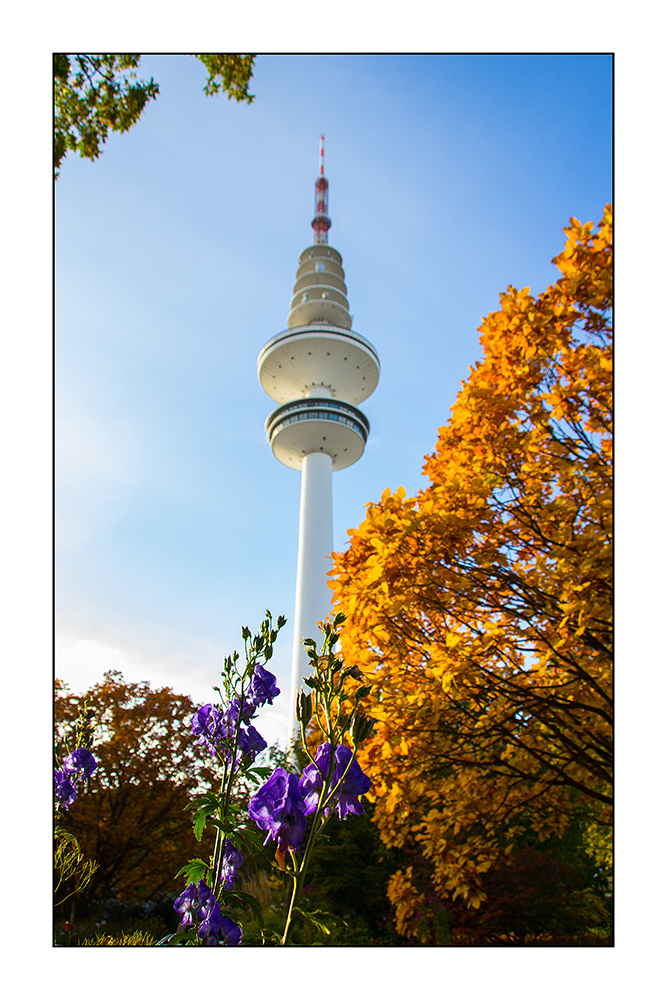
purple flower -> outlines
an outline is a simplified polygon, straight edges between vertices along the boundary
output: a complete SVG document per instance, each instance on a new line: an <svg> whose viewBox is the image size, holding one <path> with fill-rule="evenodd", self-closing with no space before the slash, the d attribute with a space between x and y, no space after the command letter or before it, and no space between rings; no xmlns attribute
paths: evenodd
<svg viewBox="0 0 667 1000"><path fill-rule="evenodd" d="M280 691L276 684L276 677L270 672L264 668L261 664L257 664L250 684L250 695L255 706L259 706L266 703L273 704L273 698L279 695Z"/></svg>
<svg viewBox="0 0 667 1000"><path fill-rule="evenodd" d="M64 761L64 766L67 771L76 772L82 771L85 777L89 778L97 768L97 762L94 756L88 749L81 747L72 752Z"/></svg>
<svg viewBox="0 0 667 1000"><path fill-rule="evenodd" d="M231 946L235 946L239 944L243 937L243 933L242 928L227 916L222 914L221 919L221 939L225 945Z"/></svg>
<svg viewBox="0 0 667 1000"><path fill-rule="evenodd" d="M297 775L288 773L282 768L277 768L267 781L250 800L249 813L260 828L267 831L266 843L272 839L277 839L279 850L284 854L289 848L296 849L300 847L307 822L305 811L305 804L299 788Z"/></svg>
<svg viewBox="0 0 667 1000"><path fill-rule="evenodd" d="M219 936L222 929L222 917L219 904L215 899L211 906L207 908L203 913L203 918L199 925L197 933L202 940L204 945L209 946L217 946L219 943Z"/></svg>
<svg viewBox="0 0 667 1000"><path fill-rule="evenodd" d="M197 893L199 905L198 917L201 918L204 914L204 910L210 909L216 901L213 892L207 884L204 879L199 879L197 887Z"/></svg>
<svg viewBox="0 0 667 1000"><path fill-rule="evenodd" d="M306 816L315 812L318 805L320 793L329 771L331 755L331 745L327 742L318 747L315 757L315 762L308 765L305 769L299 783L299 787L304 799Z"/></svg>
<svg viewBox="0 0 667 1000"><path fill-rule="evenodd" d="M238 945L243 935L242 929L229 918L221 914L220 906L213 893L204 880L200 879L196 887L194 882L189 883L185 890L174 902L174 909L184 915L178 929L185 930L194 926L195 920L200 920L197 933L205 946L217 946L221 940L228 945ZM242 864L242 857L227 840L225 854L229 850L229 857L238 860L238 865Z"/></svg>
<svg viewBox="0 0 667 1000"><path fill-rule="evenodd" d="M228 736L228 730L223 715L220 710L211 704L206 704L192 716L192 731L198 738L197 743L206 747L215 755L217 745Z"/></svg>
<svg viewBox="0 0 667 1000"><path fill-rule="evenodd" d="M268 744L254 727L249 725L246 732L242 728L239 732L239 737L238 746L243 756L250 754L253 761L257 754L266 748Z"/></svg>
<svg viewBox="0 0 667 1000"><path fill-rule="evenodd" d="M69 807L76 799L77 793L70 779L68 771L64 769L60 770L54 770L55 794L56 798L65 811L68 811Z"/></svg>
<svg viewBox="0 0 667 1000"><path fill-rule="evenodd" d="M178 912L184 914L178 928L185 930L194 925L195 912L197 907L196 898L196 887L194 882L191 882L180 896L174 901L174 909Z"/></svg>
<svg viewBox="0 0 667 1000"><path fill-rule="evenodd" d="M369 791L372 783L370 778L363 773L356 759L354 758L340 787L334 795L334 799L339 819L344 820L349 813L360 815L366 812L359 801L359 797ZM335 752L336 767L335 767L332 788L339 781L353 755L351 750L344 746L339 746Z"/></svg>
<svg viewBox="0 0 667 1000"><path fill-rule="evenodd" d="M222 918L219 903L205 881L200 879L198 885L198 893L199 907L197 915L201 921L197 933L205 945L212 946L217 946L219 942L219 935L222 929Z"/></svg>
<svg viewBox="0 0 667 1000"><path fill-rule="evenodd" d="M226 840L220 868L221 887L224 889L230 888L239 868L243 862L243 857L230 841Z"/></svg>
<svg viewBox="0 0 667 1000"><path fill-rule="evenodd" d="M226 711L224 717L227 725L231 730L235 727L240 714L241 723L247 724L255 715L255 705L244 697L241 699L235 695Z"/></svg>
<svg viewBox="0 0 667 1000"><path fill-rule="evenodd" d="M363 814L365 810L359 801L359 796L366 793L371 788L371 780L363 773L356 759L353 760L341 785L334 793L332 801L340 820L345 819L348 814ZM316 811L321 790L328 774L331 761L331 748L328 742L319 746L315 756L315 762L308 765L304 770L299 786L305 802L307 816ZM334 755L334 770L330 788L336 787L353 755L348 747L338 746ZM328 814L331 807L327 806L325 810Z"/></svg>

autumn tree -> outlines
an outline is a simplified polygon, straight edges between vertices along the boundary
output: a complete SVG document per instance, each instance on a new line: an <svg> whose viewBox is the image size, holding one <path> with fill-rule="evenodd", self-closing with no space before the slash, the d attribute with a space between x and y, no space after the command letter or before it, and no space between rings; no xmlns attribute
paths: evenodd
<svg viewBox="0 0 667 1000"><path fill-rule="evenodd" d="M480 327L484 357L469 374L424 469L431 483L414 498L387 489L335 560L331 583L337 606L349 618L341 640L346 662L357 664L375 686L365 705L376 720L375 734L360 750L360 765L374 780L376 822L387 846L417 845L430 866L431 886L442 900L461 899L474 908L484 901L483 874L504 859L528 830L543 839L561 836L570 822L582 823L592 847L607 864L612 797L611 582L611 209L608 205L598 231L571 218L564 250L554 261L563 276L538 297L511 287ZM418 884L411 867L396 873L388 887L400 930L411 934L430 887Z"/></svg>
<svg viewBox="0 0 667 1000"><path fill-rule="evenodd" d="M136 81L136 72L141 56L136 54L72 55L56 53L53 61L55 114L54 123L54 162L56 179L61 164L68 150L77 152L84 158L97 159L110 131L124 132L136 124L148 102L159 95L159 86L152 78L148 81ZM255 97L248 92L255 57L251 55L221 54L198 54L197 58L204 64L208 74L203 91L210 97L222 90L231 99L251 103Z"/></svg>
<svg viewBox="0 0 667 1000"><path fill-rule="evenodd" d="M148 683L127 683L118 671L108 671L102 681L81 697L72 695L61 682L57 682L55 707L56 731L62 737L75 725L79 706L85 699L92 714L92 751L98 763L85 791L80 791L74 804L59 816L60 825L76 837L83 854L99 864L82 898L83 908L94 898L114 894L122 900L149 900L162 890L178 890L175 874L189 858L213 848L210 836L199 845L192 832L192 813L184 811L194 790L209 785L214 776L204 752L195 744L189 721L196 708L187 696L175 694L170 688L152 689Z"/></svg>
<svg viewBox="0 0 667 1000"><path fill-rule="evenodd" d="M523 847L515 850L510 858L502 858L483 875L482 883L486 898L478 909L469 908L460 900L448 907L451 941L455 945L512 945L523 946L528 944L573 945L605 945L611 943L611 915L608 911L604 894L590 883L581 867L570 859L536 847Z"/></svg>

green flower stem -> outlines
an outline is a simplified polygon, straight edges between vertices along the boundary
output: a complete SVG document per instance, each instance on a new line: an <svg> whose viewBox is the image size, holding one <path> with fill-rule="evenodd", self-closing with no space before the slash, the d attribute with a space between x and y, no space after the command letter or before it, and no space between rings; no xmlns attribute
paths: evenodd
<svg viewBox="0 0 667 1000"><path fill-rule="evenodd" d="M218 885L217 887L218 878L217 874L220 864L223 846L223 831L217 827L212 864L212 890L217 899ZM220 795L223 792L227 776L227 766L225 761L224 772L220 788ZM220 815L220 809L218 809L218 818L223 819Z"/></svg>
<svg viewBox="0 0 667 1000"><path fill-rule="evenodd" d="M294 880L293 890L281 945L285 946L290 944L293 925L293 913L295 904L301 892L313 848L316 840L328 821L328 817L322 815L324 807L330 796L329 788L335 767L334 753L332 751L329 768L329 772L323 786L317 808L314 817L309 837L299 870L292 876Z"/></svg>
<svg viewBox="0 0 667 1000"><path fill-rule="evenodd" d="M296 875L292 876L294 881L292 895L286 921L283 937L281 941L281 946L285 946L290 944L293 925L293 913L295 904L301 892L305 879L308 866L316 838L316 834L319 834L326 824L325 818L318 829L317 828L321 812L321 802L316 813L310 835L300 867Z"/></svg>
<svg viewBox="0 0 667 1000"><path fill-rule="evenodd" d="M235 729L234 743L232 750L230 768L225 757L224 764L224 772L220 790L220 794L225 793L223 807L218 809L218 818L226 828L228 824L229 807L234 776L234 768L237 758L238 743L241 724L241 709L243 705L244 688L242 683L239 698L240 709ZM217 829L213 860L213 883L212 890L217 899L220 888L219 883L219 870L227 834L226 830ZM246 644L246 659L248 660Z"/></svg>
<svg viewBox="0 0 667 1000"><path fill-rule="evenodd" d="M239 736L239 732L241 725L241 714L243 703L244 690L242 683L239 698L239 713L236 724L234 742L232 750L231 765L232 770L227 787L224 805L224 809L223 822L227 822L228 813L234 774L233 768L237 762L237 753Z"/></svg>

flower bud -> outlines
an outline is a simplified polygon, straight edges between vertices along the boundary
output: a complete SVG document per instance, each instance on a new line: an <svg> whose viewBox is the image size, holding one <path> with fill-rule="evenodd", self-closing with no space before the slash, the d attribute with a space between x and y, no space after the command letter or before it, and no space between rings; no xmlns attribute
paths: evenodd
<svg viewBox="0 0 667 1000"><path fill-rule="evenodd" d="M370 736L374 727L374 721L358 711L354 713L352 725L352 741L356 747Z"/></svg>
<svg viewBox="0 0 667 1000"><path fill-rule="evenodd" d="M313 713L312 700L312 695L309 693L307 694L302 691L298 693L296 703L296 714L297 720L306 728L311 719Z"/></svg>

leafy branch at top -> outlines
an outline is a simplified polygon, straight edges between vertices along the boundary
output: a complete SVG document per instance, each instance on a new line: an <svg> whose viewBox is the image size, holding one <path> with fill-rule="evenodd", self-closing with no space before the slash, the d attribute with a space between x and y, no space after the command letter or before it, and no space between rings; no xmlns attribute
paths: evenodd
<svg viewBox="0 0 667 1000"><path fill-rule="evenodd" d="M69 150L93 161L98 158L110 131L127 132L139 119L146 105L159 94L159 86L152 78L148 81L136 81L136 72L141 56L137 54L70 55L56 52L53 59L55 116L54 121L54 166L56 179L63 160ZM221 54L203 54L195 56L206 66L208 76L203 89L207 96L214 96L221 90L238 102L252 103L254 95L247 93L255 58L251 55Z"/></svg>

